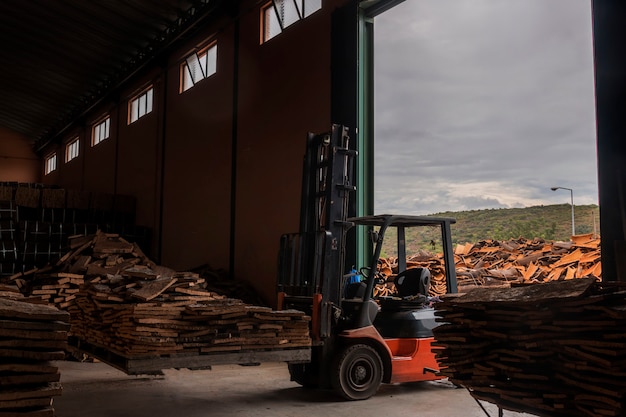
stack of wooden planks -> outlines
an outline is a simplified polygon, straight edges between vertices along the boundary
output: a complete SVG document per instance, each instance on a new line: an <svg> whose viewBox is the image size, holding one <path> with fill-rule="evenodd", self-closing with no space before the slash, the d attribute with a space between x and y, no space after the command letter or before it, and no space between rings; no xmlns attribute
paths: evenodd
<svg viewBox="0 0 626 417"><path fill-rule="evenodd" d="M464 292L474 287L489 286L495 287L522 284L540 283L586 277L602 278L600 247L600 239L591 234L572 236L571 242L552 242L541 239L526 239L522 238L506 241L486 240L473 244L458 244L455 250L455 265L459 292ZM430 296L446 295L445 273L443 255L421 251L408 259L406 267L427 267L432 274ZM395 289L392 282L397 272L397 258L382 259L382 271L386 273L388 283L377 286L375 295L393 295Z"/></svg>
<svg viewBox="0 0 626 417"><path fill-rule="evenodd" d="M444 324L434 329L439 361L452 382L466 387L475 398L498 404L501 408L525 412L540 416L626 416L626 337L623 329L626 324L626 292L623 285L597 282L593 277L514 288L477 288L457 297L451 297L436 305L438 320Z"/></svg>
<svg viewBox="0 0 626 417"><path fill-rule="evenodd" d="M0 298L18 300L23 300L24 298L23 294L22 294L17 285L5 284L0 284Z"/></svg>
<svg viewBox="0 0 626 417"><path fill-rule="evenodd" d="M101 301L88 295L80 297L71 311L73 319L72 334L95 345L103 346L127 358L138 358L155 355L190 354L242 351L260 349L283 349L310 346L307 316L298 311L273 311L269 308L249 306L238 300L215 297L210 301L207 296L203 301L186 300L181 302L168 302L161 298L153 302L137 303L118 303Z"/></svg>
<svg viewBox="0 0 626 417"><path fill-rule="evenodd" d="M193 272L179 272L157 265L146 257L137 245L126 241L118 235L98 232L95 236L76 237L70 240L71 251L61 258L55 267L37 271L30 278L17 273L13 280L28 288L27 294L30 300L35 299L51 303L71 313L71 336L109 350L126 358L181 354L203 354L235 351L298 348L310 346L309 325L310 317L299 311L274 311L270 308L245 304L242 300L222 295L210 290L206 279Z"/></svg>
<svg viewBox="0 0 626 417"><path fill-rule="evenodd" d="M61 394L60 375L58 368L49 361L64 359L67 345L67 332L69 328L69 314L50 306L33 304L14 299L0 297L0 415L4 417L13 417L28 416L43 417L54 416L53 397Z"/></svg>
<svg viewBox="0 0 626 417"><path fill-rule="evenodd" d="M53 267L46 267L41 269L34 269L24 274L17 274L13 280L18 288L24 293L29 295L25 301L40 304L52 304L61 309L66 309L72 304L84 282L84 276L80 274L76 274L65 272L52 272Z"/></svg>

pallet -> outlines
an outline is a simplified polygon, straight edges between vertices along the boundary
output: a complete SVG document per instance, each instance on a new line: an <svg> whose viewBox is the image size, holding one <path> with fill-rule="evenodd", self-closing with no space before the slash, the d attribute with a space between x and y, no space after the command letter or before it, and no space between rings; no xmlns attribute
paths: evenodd
<svg viewBox="0 0 626 417"><path fill-rule="evenodd" d="M311 348L287 348L260 350L243 350L231 352L217 352L201 354L173 354L158 356L136 357L127 357L106 347L84 341L71 336L68 341L68 347L76 352L91 356L129 375L162 375L164 369L176 369L185 368L193 370L211 369L212 366L221 365L256 365L267 362L279 362L298 363L311 362Z"/></svg>

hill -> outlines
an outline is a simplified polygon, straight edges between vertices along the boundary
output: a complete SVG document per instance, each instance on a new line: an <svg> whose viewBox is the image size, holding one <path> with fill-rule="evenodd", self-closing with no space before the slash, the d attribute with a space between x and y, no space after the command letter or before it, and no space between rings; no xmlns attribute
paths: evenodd
<svg viewBox="0 0 626 417"><path fill-rule="evenodd" d="M538 238L550 241L569 241L572 229L571 220L571 206L567 204L536 206L524 208L474 210L466 211L436 213L432 216L449 217L456 219L456 223L452 225L451 230L453 244L476 243L485 240L497 240L502 241L521 238L532 240ZM415 228L407 232L407 250L408 254L417 253L420 249L441 251L441 237L438 230L425 228ZM581 205L574 208L576 234L600 233L599 210L598 205ZM394 256L394 231L389 230L387 243L383 251L383 255ZM435 243L434 248L431 243Z"/></svg>
<svg viewBox="0 0 626 417"><path fill-rule="evenodd" d="M437 213L437 216L453 217L458 221L452 227L453 242L458 243L476 242L487 239L504 240L520 238L530 239L537 238L555 241L568 241L572 233L571 216L571 206L567 204L536 206L523 208L474 210L468 211ZM598 205L583 205L574 207L575 225L575 234L600 233L599 210Z"/></svg>

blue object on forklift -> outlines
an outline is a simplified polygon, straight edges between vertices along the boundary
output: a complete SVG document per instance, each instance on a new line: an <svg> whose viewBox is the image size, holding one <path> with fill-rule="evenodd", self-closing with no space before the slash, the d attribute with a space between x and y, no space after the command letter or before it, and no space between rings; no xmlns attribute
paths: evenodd
<svg viewBox="0 0 626 417"><path fill-rule="evenodd" d="M349 284L361 282L362 279L361 276L355 268L353 267L349 275L348 285Z"/></svg>
<svg viewBox="0 0 626 417"><path fill-rule="evenodd" d="M345 280L344 289L344 297L349 299L357 297L363 297L365 284L362 281L362 277L354 267L353 267L350 273L343 276Z"/></svg>

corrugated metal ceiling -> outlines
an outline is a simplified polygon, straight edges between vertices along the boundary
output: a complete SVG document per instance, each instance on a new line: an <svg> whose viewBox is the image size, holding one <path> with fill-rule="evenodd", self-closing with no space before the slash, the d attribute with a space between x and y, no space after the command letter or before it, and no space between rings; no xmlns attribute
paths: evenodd
<svg viewBox="0 0 626 417"><path fill-rule="evenodd" d="M210 15L221 1L211 0L1 0L0 8L0 126L18 132L37 145L48 140L131 74L159 53L190 32L190 28Z"/></svg>

